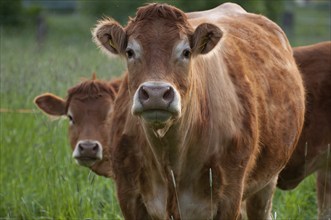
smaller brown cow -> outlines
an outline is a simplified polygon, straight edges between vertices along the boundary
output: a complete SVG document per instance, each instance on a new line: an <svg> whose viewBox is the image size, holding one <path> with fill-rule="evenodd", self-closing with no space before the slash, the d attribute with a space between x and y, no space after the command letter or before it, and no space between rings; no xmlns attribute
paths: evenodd
<svg viewBox="0 0 331 220"><path fill-rule="evenodd" d="M96 80L94 75L92 80L85 81L75 86L68 90L68 96L65 100L50 93L46 93L36 97L34 102L41 110L49 115L56 116L62 116L66 115L70 121L69 132L70 142L73 152L73 156L79 165L86 166L99 175L100 175L112 178L113 176L110 159L108 152L109 137L109 116L112 110L114 100L120 84L122 80L116 80L109 82L107 82Z"/></svg>
<svg viewBox="0 0 331 220"><path fill-rule="evenodd" d="M297 146L284 170L280 173L277 186L282 189L294 189L304 178L317 171L317 194L320 219L327 219L331 218L331 157L330 153L331 133L331 41L312 45L294 48L294 56L297 64L301 72L304 82L307 96L307 100L304 126Z"/></svg>

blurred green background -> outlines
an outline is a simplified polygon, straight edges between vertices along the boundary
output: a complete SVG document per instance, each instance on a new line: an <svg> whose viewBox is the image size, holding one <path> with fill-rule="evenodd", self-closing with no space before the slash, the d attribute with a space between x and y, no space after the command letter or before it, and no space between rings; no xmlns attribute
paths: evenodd
<svg viewBox="0 0 331 220"><path fill-rule="evenodd" d="M97 20L105 16L111 16L125 25L129 16L134 16L137 7L148 2L144 1L113 0L103 1L47 0L43 1L27 0L0 0L0 136L0 219L121 219L112 181L95 175L87 169L77 166L72 158L67 137L67 119L53 121L39 112L33 104L34 97L44 92L51 92L65 98L67 89L79 82L84 78L90 78L93 71L99 78L108 80L122 73L126 63L118 59L111 60L101 53L92 42L90 30L95 24ZM286 31L292 46L305 45L330 40L331 19L330 14L330 0L298 0L294 1L270 0L235 0L248 11L265 15L276 22ZM273 219L316 219L315 175L305 180L297 189L287 192L277 190L274 201ZM185 11L191 11L209 9L225 2L212 0L162 1L176 6Z"/></svg>

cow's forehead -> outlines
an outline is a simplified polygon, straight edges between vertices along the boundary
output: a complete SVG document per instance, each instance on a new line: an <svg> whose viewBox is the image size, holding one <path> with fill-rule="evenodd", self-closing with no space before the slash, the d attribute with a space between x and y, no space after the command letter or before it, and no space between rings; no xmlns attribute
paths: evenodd
<svg viewBox="0 0 331 220"><path fill-rule="evenodd" d="M188 37L182 29L177 27L172 27L161 25L156 26L148 24L142 28L137 29L129 36L128 41L128 47L134 50L139 55L141 51L151 51L160 50L160 49L164 52L171 52L174 47L178 44L178 42L184 39L188 39Z"/></svg>
<svg viewBox="0 0 331 220"><path fill-rule="evenodd" d="M140 17L138 20L134 19L127 24L126 29L127 35L135 38L139 38L142 40L146 39L151 40L155 39L156 36L161 37L160 35L171 37L178 37L182 34L188 35L186 34L192 33L192 29L193 29L187 20L184 12L182 16L175 17L170 13L166 16L157 13L153 14L150 14L145 17Z"/></svg>
<svg viewBox="0 0 331 220"><path fill-rule="evenodd" d="M183 28L177 23L173 21L170 21L166 19L161 19L159 20L153 21L149 21L149 20L136 23L132 24L127 27L127 31L128 35L133 37L136 38L144 39L145 38L149 38L157 36L161 37L162 36L175 36L184 31L184 28Z"/></svg>
<svg viewBox="0 0 331 220"><path fill-rule="evenodd" d="M84 96L78 96L80 95L73 96L68 104L68 112L71 111L71 113L76 112L84 113L84 110L91 110L101 112L107 112L112 106L113 102L110 96L105 93L103 95L99 97L95 96L96 97Z"/></svg>

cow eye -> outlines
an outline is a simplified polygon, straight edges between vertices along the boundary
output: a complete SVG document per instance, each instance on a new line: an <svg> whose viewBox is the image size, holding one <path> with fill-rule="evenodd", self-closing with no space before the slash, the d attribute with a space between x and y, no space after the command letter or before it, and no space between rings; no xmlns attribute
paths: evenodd
<svg viewBox="0 0 331 220"><path fill-rule="evenodd" d="M74 121L72 116L68 114L67 116L71 124L74 124Z"/></svg>
<svg viewBox="0 0 331 220"><path fill-rule="evenodd" d="M135 55L133 50L129 48L127 48L126 51L126 55L128 59L130 59L134 57L134 55Z"/></svg>
<svg viewBox="0 0 331 220"><path fill-rule="evenodd" d="M189 59L191 55L191 50L189 49L184 49L182 53L182 56L187 59Z"/></svg>

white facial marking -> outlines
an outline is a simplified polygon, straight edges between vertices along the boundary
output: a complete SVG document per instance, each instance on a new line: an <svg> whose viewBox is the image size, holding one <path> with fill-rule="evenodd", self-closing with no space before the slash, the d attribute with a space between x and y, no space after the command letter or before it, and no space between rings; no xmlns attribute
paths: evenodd
<svg viewBox="0 0 331 220"><path fill-rule="evenodd" d="M131 61L135 59L139 59L141 56L142 51L141 46L135 39L130 39L128 42L127 48L126 50L128 53L128 50L132 50L134 52L134 56L132 58L128 58L128 61Z"/></svg>
<svg viewBox="0 0 331 220"><path fill-rule="evenodd" d="M169 109L173 109L173 111L176 111L178 116L182 115L181 114L181 97L177 89L174 86L174 94L175 92L174 100L173 100Z"/></svg>
<svg viewBox="0 0 331 220"><path fill-rule="evenodd" d="M131 110L132 115L135 115L135 112L141 112L143 108L143 107L139 99L139 92L138 92L142 85L140 85L136 91L133 98L133 102Z"/></svg>
<svg viewBox="0 0 331 220"><path fill-rule="evenodd" d="M72 111L71 111L69 107L68 111L67 116L68 114L69 122L70 126L73 125L73 117L74 119Z"/></svg>
<svg viewBox="0 0 331 220"><path fill-rule="evenodd" d="M189 59L188 59L185 57L183 55L184 50L191 50L189 43L187 39L184 39L180 40L174 48L173 53L176 59L178 60L187 61L187 63Z"/></svg>
<svg viewBox="0 0 331 220"><path fill-rule="evenodd" d="M79 157L80 155L79 151L78 150L78 145L79 141L76 145L72 155L73 158Z"/></svg>

